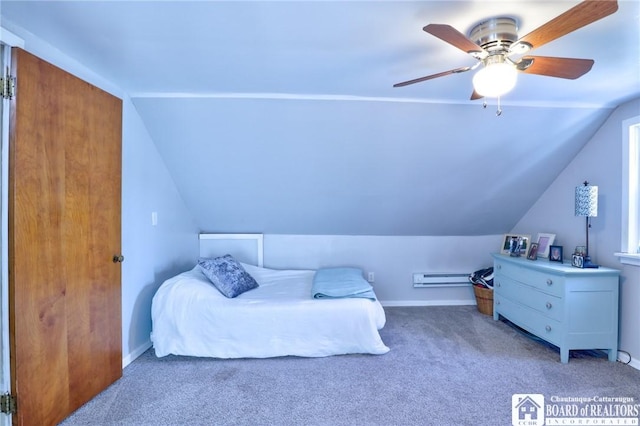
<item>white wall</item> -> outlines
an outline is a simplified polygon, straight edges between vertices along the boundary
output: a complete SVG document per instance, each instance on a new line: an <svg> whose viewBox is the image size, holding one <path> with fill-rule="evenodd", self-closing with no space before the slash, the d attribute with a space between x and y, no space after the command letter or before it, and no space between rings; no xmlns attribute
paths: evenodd
<svg viewBox="0 0 640 426"><path fill-rule="evenodd" d="M378 297L384 305L406 305L475 304L472 287L424 288L414 288L412 281L413 272L440 273L451 272L468 274L478 269L491 266L493 262L490 253L498 251L502 235L463 237L395 236L304 235L282 235L266 234L264 238L264 266L273 268L312 269L328 266L352 266L362 268L366 273L374 271L375 279L373 285Z"/></svg>
<svg viewBox="0 0 640 426"><path fill-rule="evenodd" d="M151 300L159 285L167 278L192 267L198 256L199 251L197 229L140 118L130 100L125 97L124 102L122 180L122 251L126 261L122 265L122 288L123 364L126 365L150 347L151 317ZM152 225L152 212L157 213L157 225Z"/></svg>
<svg viewBox="0 0 640 426"><path fill-rule="evenodd" d="M640 307L640 267L620 264L613 252L621 252L621 239L622 125L623 121L640 113L640 98L626 103L617 108L605 123L583 149L558 177L513 229L513 232L531 234L533 238L540 232L548 232L557 234L556 244L563 245L565 253L571 254L576 246L585 244L585 218L574 216L574 191L585 179L599 188L599 202L598 217L592 219L592 227L589 235L590 255L596 263L621 270L620 287L620 333L619 348L631 354L634 366L640 368Z"/></svg>
<svg viewBox="0 0 640 426"><path fill-rule="evenodd" d="M189 213L135 108L126 94L116 86L40 39L17 27L11 27L10 31L25 41L24 49L110 93L123 99L122 182L122 252L125 258L122 268L122 325L123 365L128 364L150 346L151 317L150 312L151 299L157 287L168 277L193 266L199 251L196 226ZM158 226L151 226L151 212L158 212Z"/></svg>

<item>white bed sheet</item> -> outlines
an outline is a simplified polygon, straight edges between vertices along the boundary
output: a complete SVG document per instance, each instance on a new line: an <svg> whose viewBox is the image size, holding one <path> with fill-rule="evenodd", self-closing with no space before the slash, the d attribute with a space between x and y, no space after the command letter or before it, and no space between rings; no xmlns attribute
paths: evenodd
<svg viewBox="0 0 640 426"><path fill-rule="evenodd" d="M311 286L315 271L291 270L276 270L243 264L247 272L253 276L259 284L258 288L244 293L233 299L226 298L210 283L197 266L164 282L155 295L152 303L153 345L158 358L170 354L222 358L261 358L283 356L321 357L333 355L353 353L383 354L389 351L377 331L385 325L385 314L380 302L362 298L352 298L325 300L311 298Z"/></svg>

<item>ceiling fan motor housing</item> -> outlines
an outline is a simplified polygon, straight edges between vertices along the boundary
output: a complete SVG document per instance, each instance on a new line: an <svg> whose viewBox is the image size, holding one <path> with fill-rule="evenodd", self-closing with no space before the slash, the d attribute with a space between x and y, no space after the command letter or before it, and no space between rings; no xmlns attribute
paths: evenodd
<svg viewBox="0 0 640 426"><path fill-rule="evenodd" d="M493 53L508 51L510 46L518 40L517 31L517 24L515 19L508 17L498 17L483 21L473 27L469 33L469 38L490 54Z"/></svg>

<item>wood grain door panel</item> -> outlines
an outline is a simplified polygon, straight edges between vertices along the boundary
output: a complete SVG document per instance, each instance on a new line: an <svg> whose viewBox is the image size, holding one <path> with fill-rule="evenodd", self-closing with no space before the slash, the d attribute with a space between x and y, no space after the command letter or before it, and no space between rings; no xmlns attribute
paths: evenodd
<svg viewBox="0 0 640 426"><path fill-rule="evenodd" d="M122 375L120 263L112 263L112 256L120 253L121 159L122 107L121 100L20 49L12 49L12 72L16 79L16 95L11 105L9 171L9 260L10 344L12 387L17 398L18 412L14 417L14 425L55 425Z"/></svg>

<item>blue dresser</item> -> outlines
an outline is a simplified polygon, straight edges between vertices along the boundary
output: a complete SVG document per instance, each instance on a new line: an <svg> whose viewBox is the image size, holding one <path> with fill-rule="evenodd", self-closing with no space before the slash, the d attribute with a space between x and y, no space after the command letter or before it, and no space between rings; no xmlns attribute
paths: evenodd
<svg viewBox="0 0 640 426"><path fill-rule="evenodd" d="M609 361L617 361L618 331L619 271L611 268L583 269L572 267L570 263L551 262L546 259L529 260L524 257L512 257L500 254L493 254L494 262L494 321L501 316L531 333L560 348L560 358L562 363L567 363L569 359L569 351L575 349L603 349L608 351Z"/></svg>

